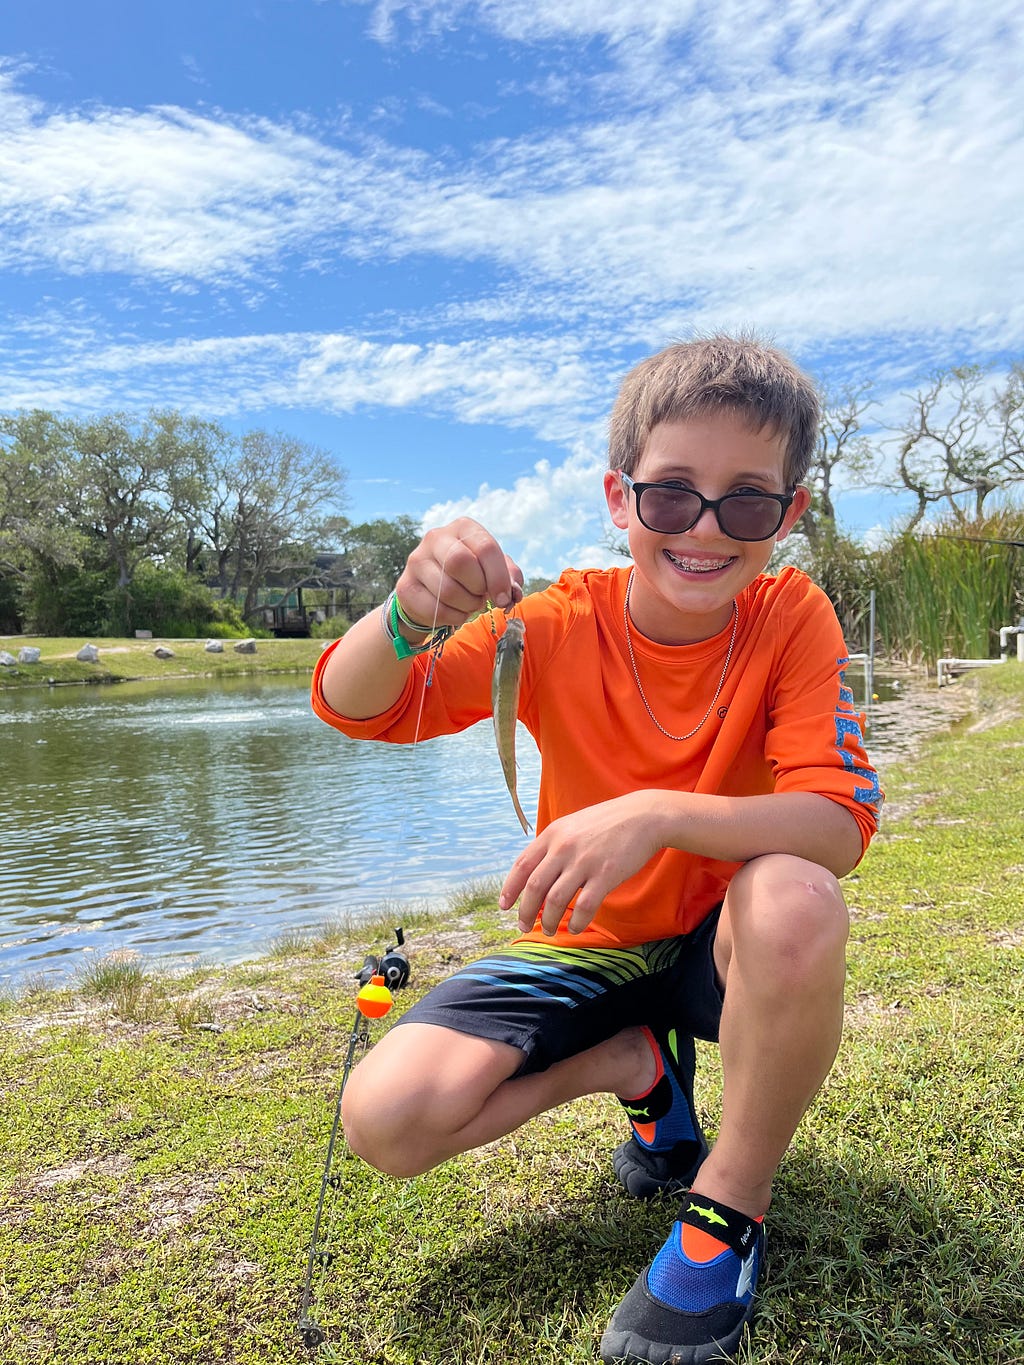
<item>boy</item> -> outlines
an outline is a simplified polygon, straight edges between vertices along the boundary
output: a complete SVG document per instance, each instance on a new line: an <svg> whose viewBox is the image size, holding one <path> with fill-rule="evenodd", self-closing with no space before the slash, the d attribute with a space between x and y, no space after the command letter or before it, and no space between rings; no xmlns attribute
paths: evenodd
<svg viewBox="0 0 1024 1365"><path fill-rule="evenodd" d="M565 573L556 586L521 600L521 574L485 529L466 518L425 534L381 614L360 620L319 662L312 691L316 713L351 736L405 741L459 730L489 715L495 641L488 613L464 626L490 600L521 615L526 628L519 712L543 756L535 837L517 858L499 894L503 910L518 904L520 936L507 950L454 974L405 1014L351 1075L343 1121L352 1149L383 1170L405 1177L507 1133L547 1108L599 1090L618 1095L634 1127L612 1163L629 1194L687 1190L671 1234L616 1311L601 1343L602 1360L687 1365L735 1354L752 1313L773 1176L805 1110L832 1066L841 1032L848 918L838 882L859 861L876 826L881 796L843 678L846 651L834 611L823 593L796 569L765 575L770 553L808 506L807 475L820 417L812 383L783 354L751 339L718 336L671 347L637 366L625 379L613 411L605 495L613 524L627 533L632 567ZM709 1153L692 1104L693 1036L720 1043L724 1090L719 1137ZM442 643L429 689L424 677Z"/></svg>

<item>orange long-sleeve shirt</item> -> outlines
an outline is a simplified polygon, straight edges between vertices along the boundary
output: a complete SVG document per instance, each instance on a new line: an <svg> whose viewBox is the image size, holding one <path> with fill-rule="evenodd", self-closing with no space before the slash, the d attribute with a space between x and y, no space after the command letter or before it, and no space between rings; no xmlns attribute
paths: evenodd
<svg viewBox="0 0 1024 1365"><path fill-rule="evenodd" d="M642 788L734 796L796 791L820 794L842 805L856 819L865 849L877 826L882 794L863 747L860 721L842 674L847 652L834 610L824 593L799 570L784 568L777 576L761 575L739 596L736 644L724 686L711 714L691 740L675 741L656 729L639 695L627 650L623 614L628 569L567 571L551 589L526 597L519 608L527 629L518 715L534 737L542 757L536 828L575 810ZM459 731L490 715L495 638L487 615L459 629L446 645L429 689L423 689L427 658L417 657L401 697L388 711L367 720L349 720L329 709L322 696L318 679L331 649L323 653L313 679L312 702L316 714L351 737L407 742ZM555 942L626 946L689 932L721 901L737 865L667 848L611 893L587 930L570 936L562 925ZM631 631L636 661L646 695L662 727L683 736L699 722L715 695L732 624L719 635L694 645L661 646Z"/></svg>

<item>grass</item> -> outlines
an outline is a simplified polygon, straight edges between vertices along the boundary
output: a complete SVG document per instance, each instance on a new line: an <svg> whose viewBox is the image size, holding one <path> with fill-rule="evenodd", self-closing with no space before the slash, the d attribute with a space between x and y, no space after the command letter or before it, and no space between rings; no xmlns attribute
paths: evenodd
<svg viewBox="0 0 1024 1365"><path fill-rule="evenodd" d="M16 636L0 638L0 648L16 658L23 645L41 649L39 663L0 666L0 690L18 687L75 683L96 684L159 678L216 677L270 672L312 672L324 644L320 639L258 639L255 654L236 653L233 640L223 640L223 654L208 653L205 649L206 640L100 639ZM85 642L96 644L100 659L94 664L79 662L75 657ZM173 651L173 659L160 660L153 652L161 643Z"/></svg>
<svg viewBox="0 0 1024 1365"><path fill-rule="evenodd" d="M175 1365L196 1362L263 1365L318 1359L357 1365L523 1365L594 1362L606 1317L663 1236L673 1214L670 1201L639 1205L621 1195L607 1156L623 1134L618 1106L604 1096L551 1112L506 1139L406 1183L389 1180L341 1153L324 1242L335 1258L315 1276L314 1316L329 1336L318 1357L304 1351L296 1326L308 1242L342 1059L354 1019L354 977L366 951L389 942L392 917L375 926L336 924L257 963L174 976L113 963L57 993L35 988L0 1003L0 1357L8 1365ZM924 1365L981 1361L1017 1365L1024 1359L1024 1219L1020 1200L1024 1120L1024 896L1024 669L1009 664L956 685L978 690L976 715L887 780L891 814L863 865L845 883L853 918L844 1049L781 1168L769 1224L769 1275L745 1365ZM474 888L443 917L405 922L414 977L397 1008L510 932L487 887ZM700 1048L698 1093L713 1135L719 1097L715 1052Z"/></svg>
<svg viewBox="0 0 1024 1365"><path fill-rule="evenodd" d="M989 658L997 654L999 628L1017 621L1024 596L1024 565L1013 542L1021 540L1022 518L1019 510L1005 510L966 525L952 516L939 521L929 533L909 532L897 537L877 554L873 575L878 585L878 623L884 651L908 661L925 661L932 669L940 657Z"/></svg>

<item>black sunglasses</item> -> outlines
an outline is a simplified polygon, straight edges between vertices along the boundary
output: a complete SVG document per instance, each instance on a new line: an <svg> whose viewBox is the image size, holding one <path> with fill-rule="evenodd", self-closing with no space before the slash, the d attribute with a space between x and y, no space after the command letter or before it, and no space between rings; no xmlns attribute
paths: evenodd
<svg viewBox="0 0 1024 1365"><path fill-rule="evenodd" d="M753 542L769 539L777 533L795 494L779 494L740 492L730 493L716 500L707 499L701 493L677 482L637 482L619 471L623 484L635 494L637 517L645 527L659 534L680 534L692 528L708 508L712 509L723 534L733 540Z"/></svg>

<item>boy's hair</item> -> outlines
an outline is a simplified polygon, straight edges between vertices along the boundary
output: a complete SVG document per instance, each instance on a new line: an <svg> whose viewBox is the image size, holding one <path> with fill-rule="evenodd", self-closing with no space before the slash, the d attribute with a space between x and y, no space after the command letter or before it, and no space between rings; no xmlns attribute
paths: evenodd
<svg viewBox="0 0 1024 1365"><path fill-rule="evenodd" d="M820 406L814 382L782 352L748 333L735 336L717 334L671 345L636 365L624 378L610 417L609 467L633 474L653 428L663 422L677 422L725 411L747 419L755 432L769 426L786 437L785 481L791 488L806 476L815 450L820 422Z"/></svg>

